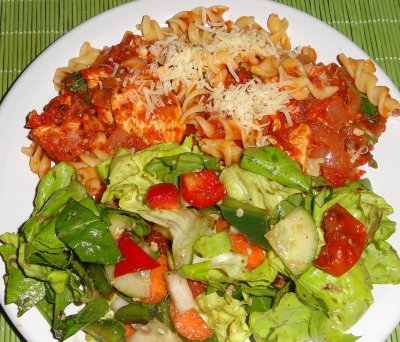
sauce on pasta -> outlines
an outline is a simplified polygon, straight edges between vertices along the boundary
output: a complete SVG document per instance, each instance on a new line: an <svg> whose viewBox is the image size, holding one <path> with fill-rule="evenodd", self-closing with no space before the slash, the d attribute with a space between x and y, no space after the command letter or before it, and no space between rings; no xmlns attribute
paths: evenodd
<svg viewBox="0 0 400 342"><path fill-rule="evenodd" d="M55 80L60 92L44 109L40 115L34 110L29 114L27 126L30 130L30 137L49 159L55 162L70 161L81 171L113 153L118 146L140 150L154 144L170 141L180 142L187 134L194 134L197 143L204 152L223 159L226 165L238 162L242 149L253 146L274 145L281 148L301 165L302 171L315 176L322 175L332 186L340 186L359 178L362 173L358 168L367 163L374 165L372 154L373 146L384 131L387 117L400 108L399 103L390 97L387 88L376 86L375 68L370 61L359 61L340 55L340 63L318 64L315 50L308 46L292 49L286 30L289 22L273 14L269 17L266 30L257 24L252 17L243 16L234 22L223 18L226 7L216 6L207 9L199 8L178 14L169 20L165 28L145 15L139 27L141 35L127 32L119 44L98 50L85 43L79 57L71 60L69 66L58 69ZM370 111L365 114L365 102Z"/></svg>

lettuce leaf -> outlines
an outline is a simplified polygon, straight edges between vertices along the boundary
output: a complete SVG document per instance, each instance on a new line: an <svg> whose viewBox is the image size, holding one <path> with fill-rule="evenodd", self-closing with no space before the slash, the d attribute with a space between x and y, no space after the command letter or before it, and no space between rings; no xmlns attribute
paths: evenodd
<svg viewBox="0 0 400 342"><path fill-rule="evenodd" d="M18 309L18 316L20 316L33 307L45 297L45 286L44 282L31 278L26 277L22 269L17 264L17 259L18 237L16 234L5 233L0 236L0 239L4 244L0 246L0 253L6 265L7 274L4 278L6 286L5 297L5 303L9 304L13 303L17 305Z"/></svg>
<svg viewBox="0 0 400 342"><path fill-rule="evenodd" d="M228 295L220 296L215 292L210 294L201 294L196 299L198 310L203 316L207 323L214 331L219 341L242 342L251 335L249 328L246 322L246 318L247 314L245 308L245 302L235 299Z"/></svg>
<svg viewBox="0 0 400 342"><path fill-rule="evenodd" d="M220 167L217 159L211 156L205 155L198 153L185 152L175 155L155 158L145 166L144 170L150 174L168 183L173 183L178 185L179 176L182 174L206 169L210 169L220 171Z"/></svg>
<svg viewBox="0 0 400 342"><path fill-rule="evenodd" d="M155 145L136 153L131 153L129 150L123 149L118 150L109 162L107 171L101 170L109 184L102 197L102 203L106 203L118 199L119 207L125 210L132 211L147 209L143 202L149 186L162 182L159 179L144 171L145 165L155 158L175 155L190 151L192 146L192 140L188 137L181 146L174 142Z"/></svg>
<svg viewBox="0 0 400 342"><path fill-rule="evenodd" d="M392 221L385 215L382 219L379 228L375 234L372 243L369 244L362 254L362 259L367 269L373 284L400 284L400 259L395 249L386 241L394 232L396 228L396 223Z"/></svg>
<svg viewBox="0 0 400 342"><path fill-rule="evenodd" d="M136 212L146 220L157 224L167 230L172 237L172 252L176 269L191 262L193 253L193 245L198 238L205 235L211 235L213 234L212 230L215 222L209 217L201 214L193 209L191 209L182 207L174 210L140 210Z"/></svg>
<svg viewBox="0 0 400 342"><path fill-rule="evenodd" d="M249 272L245 270L246 260L246 256L233 253L224 253L218 256L211 259L191 264L187 264L180 267L177 271L179 274L190 279L197 280L210 284L217 288L222 289L228 284L234 284L240 288L243 292L252 294L263 295L275 295L275 291L269 286L276 278L277 272L272 268L267 259L259 266ZM231 261L237 263L231 270L227 269ZM225 263L220 261L225 257Z"/></svg>
<svg viewBox="0 0 400 342"><path fill-rule="evenodd" d="M359 182L356 182L345 187L334 189L332 196L321 206L315 206L313 213L314 218L319 225L322 220L323 214L328 209L334 204L337 203L347 209L352 215L366 226L368 236L366 248L363 253L362 258L371 280L375 284L398 284L400 281L400 259L394 248L386 241L394 232L396 228L396 224L387 217L393 213L393 208L380 196L370 191L366 188L360 188Z"/></svg>
<svg viewBox="0 0 400 342"><path fill-rule="evenodd" d="M223 231L216 234L209 236L201 236L195 243L193 248L195 252L201 256L201 257L210 258L214 257L222 253L228 252L232 247L232 243L227 232Z"/></svg>
<svg viewBox="0 0 400 342"><path fill-rule="evenodd" d="M232 166L225 168L220 175L220 179L226 187L227 195L235 199L266 210L268 214L271 214L276 205L289 196L301 192L295 189L286 187L276 182L265 177L243 169L236 165L232 165Z"/></svg>
<svg viewBox="0 0 400 342"><path fill-rule="evenodd" d="M351 269L340 277L333 276L314 267L312 267L296 280L296 284L302 288L302 297L306 303L311 301L305 297L304 293L308 293L318 302L322 303L322 310L326 310L329 317L334 327L342 331L346 330L355 324L366 311L373 301L373 297L371 292L372 286L369 276L363 265L360 262Z"/></svg>
<svg viewBox="0 0 400 342"><path fill-rule="evenodd" d="M276 306L272 309L265 312L251 312L249 320L249 325L255 336L256 341L312 341L342 341L346 342L355 341L357 337L350 335L346 335L331 326L329 321L324 314L305 305L298 299L295 293L289 292L283 295Z"/></svg>

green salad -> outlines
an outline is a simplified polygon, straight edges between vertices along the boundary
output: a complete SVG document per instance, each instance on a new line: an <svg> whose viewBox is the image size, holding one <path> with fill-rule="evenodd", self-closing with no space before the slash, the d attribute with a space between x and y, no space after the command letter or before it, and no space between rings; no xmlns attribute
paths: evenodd
<svg viewBox="0 0 400 342"><path fill-rule="evenodd" d="M7 268L5 300L7 304L16 304L20 316L35 306L48 322L56 339L63 341L80 331L84 332L88 341L186 341L192 340L215 341L354 341L359 337L346 333L368 309L374 299L371 292L373 284L400 284L400 258L387 240L395 232L395 224L389 217L393 209L383 198L373 192L367 178L333 189L322 178L307 176L301 172L299 165L276 147L245 148L239 164L222 167L218 159L202 154L189 136L182 144L168 143L157 145L136 153L122 149L97 167L107 186L100 202L95 202L77 178L75 169L66 162L59 163L42 178L38 187L32 214L17 233L2 233L0 251ZM75 314L67 314L66 308L74 305L78 307Z"/></svg>

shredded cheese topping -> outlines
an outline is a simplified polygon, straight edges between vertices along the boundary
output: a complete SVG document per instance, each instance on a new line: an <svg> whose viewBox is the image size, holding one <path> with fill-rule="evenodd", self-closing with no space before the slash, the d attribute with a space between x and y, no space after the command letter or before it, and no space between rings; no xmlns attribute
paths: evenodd
<svg viewBox="0 0 400 342"><path fill-rule="evenodd" d="M261 130L256 121L261 120L263 116L274 114L280 111L284 113L290 125L292 120L286 107L291 97L290 92L284 89L283 84L277 83L266 84L258 80L252 80L246 83L226 88L221 84L214 88L210 83L215 75L210 70L215 71L216 53L221 50L226 51L232 60L238 56L280 56L276 46L271 42L268 31L252 28L244 31L234 26L228 31L225 25L217 28L198 25L197 27L210 33L208 44L200 44L189 43L179 40L177 36L170 36L164 40L158 41L149 46L149 52L156 56L150 67L155 73L159 79L151 93L152 96L145 95L147 104L151 113L160 103L158 96L166 95L170 92L177 93L180 86L203 88L207 89L210 96L205 108L211 113L223 114L245 128L252 127ZM234 79L239 83L239 78L231 64L227 63L227 69Z"/></svg>
<svg viewBox="0 0 400 342"><path fill-rule="evenodd" d="M252 80L244 84L240 84L236 86L231 86L226 89L221 86L213 90L211 98L211 104L207 105L210 112L214 111L228 115L234 120L244 127L253 126L255 120L260 120L266 115L271 115L281 111L285 111L287 105L290 99L290 93L285 90L281 90L277 83L265 84ZM258 125L256 129L261 129Z"/></svg>

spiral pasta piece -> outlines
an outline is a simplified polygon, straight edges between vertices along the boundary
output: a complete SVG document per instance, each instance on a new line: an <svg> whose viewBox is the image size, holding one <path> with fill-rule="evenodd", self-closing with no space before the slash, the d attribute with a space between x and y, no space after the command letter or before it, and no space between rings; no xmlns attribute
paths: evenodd
<svg viewBox="0 0 400 342"><path fill-rule="evenodd" d="M378 79L373 73L377 70L371 60L358 60L347 57L342 53L338 56L340 61L354 80L357 89L363 93L365 93L372 104L378 107L378 110L381 115L386 118L394 113L398 113L400 109L400 103L390 96L388 87L382 86L377 86Z"/></svg>
<svg viewBox="0 0 400 342"><path fill-rule="evenodd" d="M67 67L62 67L57 69L54 76L53 81L54 85L57 90L60 90L61 86L61 82L65 77L67 75L73 72L76 72L89 67L90 65L94 63L97 58L99 54L100 50L95 48L91 47L90 43L84 42L80 49L79 56L70 59Z"/></svg>

